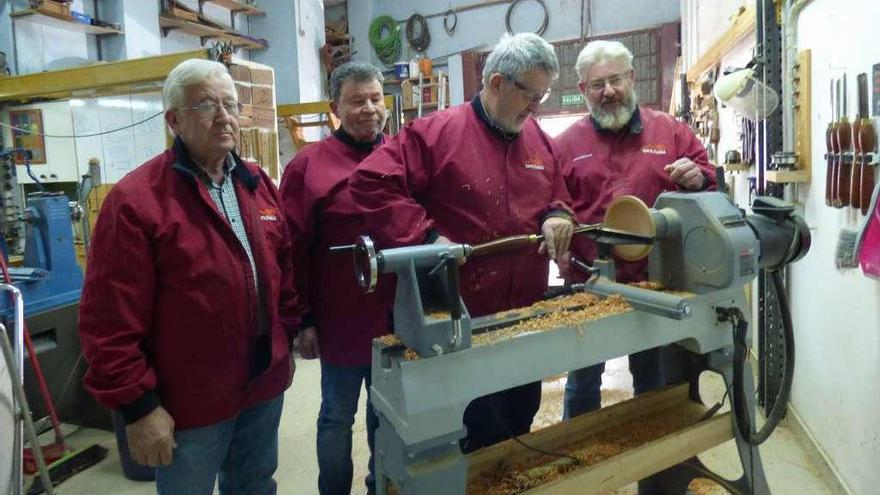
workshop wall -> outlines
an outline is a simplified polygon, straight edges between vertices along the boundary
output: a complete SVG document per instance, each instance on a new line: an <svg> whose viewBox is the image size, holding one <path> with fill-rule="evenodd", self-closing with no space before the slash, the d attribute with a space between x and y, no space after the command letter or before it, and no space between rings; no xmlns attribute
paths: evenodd
<svg viewBox="0 0 880 495"><path fill-rule="evenodd" d="M276 87L277 104L284 104L324 100L322 82L322 68L317 50L324 44L324 18L321 0L304 0L293 2L286 0L261 0L260 7L272 15L256 16L250 19L252 32L271 41L268 50L252 52L252 59L256 62L275 67Z"/></svg>
<svg viewBox="0 0 880 495"><path fill-rule="evenodd" d="M506 29L505 18L510 4L506 3L464 11L458 14L457 26L451 37L443 28L443 15L427 19L431 40L425 55L432 58L443 57L477 47L491 48ZM349 0L349 12L358 12L358 16L349 16L350 32L354 35L355 59L381 64L369 43L368 31L370 22L379 15L389 15L400 22L403 47L401 59L408 60L417 54L409 49L405 36L406 21L414 12L424 16L443 12L452 7L474 4L473 0L458 0L440 3L429 0L416 0L408 2L389 0ZM646 28L679 20L679 0L654 0L650 8L644 8L644 3L637 0L590 0L591 24L584 20L586 37ZM547 28L543 36L550 41L556 41L580 38L582 0L544 0L549 16ZM511 28L515 31L536 31L543 21L543 10L537 1L523 1L516 6L511 15Z"/></svg>
<svg viewBox="0 0 880 495"><path fill-rule="evenodd" d="M814 0L805 6L798 23L798 51L812 49L812 182L788 190L787 195L797 203L811 229L812 245L810 253L791 267L789 288L797 349L790 421L800 421L835 475L850 493L875 493L880 482L877 459L880 454L880 418L874 412L880 410L880 333L880 282L865 277L859 269L841 272L834 267L835 250L839 231L844 228L857 229L862 216L851 209L836 209L825 206L825 129L832 115L827 86L831 79L847 74L850 120L855 115L856 74L866 72L871 75L873 65L880 63L880 46L872 35L876 30L871 21L880 17L880 4L874 0L850 0L841 3L828 0ZM701 9L698 0L682 0L683 54L689 66L730 26L730 17L740 6L755 4L738 0L721 0ZM736 120L728 109L721 109L721 150L736 146ZM741 66L751 58L754 37L750 37L725 56L721 64ZM747 173L737 173L737 202L743 205L748 203Z"/></svg>

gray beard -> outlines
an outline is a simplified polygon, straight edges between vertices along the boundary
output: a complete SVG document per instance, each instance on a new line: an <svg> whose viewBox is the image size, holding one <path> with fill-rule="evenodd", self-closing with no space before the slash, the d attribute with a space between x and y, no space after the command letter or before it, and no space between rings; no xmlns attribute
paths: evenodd
<svg viewBox="0 0 880 495"><path fill-rule="evenodd" d="M637 98L634 91L629 97L625 98L620 105L615 110L607 111L600 105L593 105L588 100L588 109L590 110L592 118L596 120L602 128L616 131L622 129L631 119L637 105Z"/></svg>

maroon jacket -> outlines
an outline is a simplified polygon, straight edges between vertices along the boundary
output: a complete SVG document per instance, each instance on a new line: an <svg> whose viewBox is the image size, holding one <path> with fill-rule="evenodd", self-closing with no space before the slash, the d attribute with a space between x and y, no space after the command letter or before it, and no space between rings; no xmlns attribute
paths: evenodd
<svg viewBox="0 0 880 495"><path fill-rule="evenodd" d="M556 138L557 148L563 160L563 172L579 223L597 223L603 221L606 208L613 199L622 195L638 196L648 207L652 207L661 192L683 190L670 179L664 167L680 158L689 158L701 168L706 179L705 189L715 189L714 167L709 162L704 147L686 126L664 113L641 107L622 133L598 130L589 116L577 121ZM643 281L646 277L647 259L632 263L616 260L617 280L623 282ZM574 255L587 262L592 262L596 255L595 243L580 236L575 236L572 250ZM580 272L577 279L585 278Z"/></svg>
<svg viewBox="0 0 880 495"><path fill-rule="evenodd" d="M242 217L257 266L259 294L255 286L248 257L225 217L220 214L204 183L198 179L179 139L174 147L132 171L113 187L103 204L93 233L79 315L79 333L89 368L84 380L86 388L107 408L120 409L127 422L135 421L160 404L170 413L179 429L204 426L231 418L242 410L284 392L290 367L288 348L299 322L290 266L290 241L273 183L257 166L238 162L232 173Z"/></svg>
<svg viewBox="0 0 880 495"><path fill-rule="evenodd" d="M368 228L361 214L356 208L348 189L349 177L361 161L371 153L374 145L353 143L348 136L337 131L335 135L309 146L295 156L285 169L280 187L283 209L292 235L294 272L297 291L302 297L304 306L309 312L304 325L314 324L318 334L321 359L338 366L359 366L371 364L371 339L390 332L390 312L392 308L394 289L393 276L383 276L376 292L365 294L357 282L350 254L330 254L329 247L354 243L359 235L368 233Z"/></svg>
<svg viewBox="0 0 880 495"><path fill-rule="evenodd" d="M423 243L430 240L432 230L454 242L477 244L508 235L537 233L545 216L553 210L567 210L570 199L561 175L558 158L551 140L530 118L518 136L505 136L487 123L478 96L472 103L457 106L414 121L363 161L350 180L351 196L369 222L379 248ZM477 316L530 304L541 298L547 287L549 264L546 255L538 254L536 246L517 251L469 259L460 272L461 293L471 315Z"/></svg>

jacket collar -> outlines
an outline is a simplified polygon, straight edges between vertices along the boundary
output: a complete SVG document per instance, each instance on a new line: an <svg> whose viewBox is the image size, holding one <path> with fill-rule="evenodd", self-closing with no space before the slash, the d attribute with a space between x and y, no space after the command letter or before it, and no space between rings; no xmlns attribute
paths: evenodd
<svg viewBox="0 0 880 495"><path fill-rule="evenodd" d="M173 148L175 159L172 168L186 178L195 181L199 180L200 175L205 173L199 166L195 164L191 158L187 147L179 137L176 137L173 144ZM251 173L237 154L233 151L227 155L227 162L224 166L231 174L233 180L239 181L251 190L255 190L260 180L260 176Z"/></svg>
<svg viewBox="0 0 880 495"><path fill-rule="evenodd" d="M635 135L641 134L643 130L643 126L640 115L640 110L637 105L628 123L624 127L628 133ZM590 117L590 121L597 132L610 133L615 133L614 130L607 129L601 126L598 121L595 120L591 114Z"/></svg>
<svg viewBox="0 0 880 495"><path fill-rule="evenodd" d="M384 135L381 131L373 141L363 142L355 140L344 128L341 127L332 133L334 136L345 144L357 151L362 152L371 152L374 148L383 143L384 139Z"/></svg>
<svg viewBox="0 0 880 495"><path fill-rule="evenodd" d="M496 124L489 115L481 101L479 93L472 100L471 105L480 119L487 127L492 132L504 140L509 142L517 139L520 134L506 131Z"/></svg>

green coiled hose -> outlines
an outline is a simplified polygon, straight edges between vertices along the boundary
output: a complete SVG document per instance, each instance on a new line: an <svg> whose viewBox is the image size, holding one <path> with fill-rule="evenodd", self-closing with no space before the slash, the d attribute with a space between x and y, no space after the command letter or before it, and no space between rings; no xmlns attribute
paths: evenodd
<svg viewBox="0 0 880 495"><path fill-rule="evenodd" d="M400 54L401 44L400 28L396 22L392 17L386 15L375 18L371 23L369 29L369 40L373 48L381 61L387 65L391 65L397 61ZM383 36L383 31L387 31L387 35Z"/></svg>

